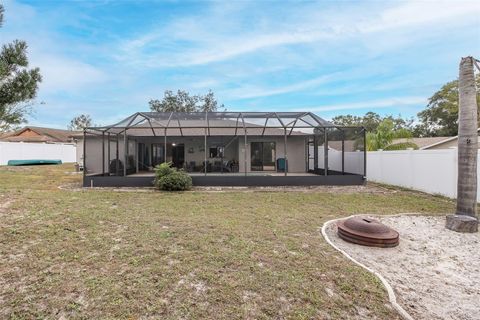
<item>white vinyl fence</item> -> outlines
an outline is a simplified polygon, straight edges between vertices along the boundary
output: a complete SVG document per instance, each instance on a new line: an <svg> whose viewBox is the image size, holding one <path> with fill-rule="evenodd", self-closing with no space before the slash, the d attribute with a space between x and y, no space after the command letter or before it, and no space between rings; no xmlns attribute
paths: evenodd
<svg viewBox="0 0 480 320"><path fill-rule="evenodd" d="M0 165L6 165L9 160L30 160L35 159L58 160L62 160L62 162L76 162L76 146L73 144L58 144L36 143L10 142L0 142Z"/></svg>
<svg viewBox="0 0 480 320"><path fill-rule="evenodd" d="M367 179L371 181L400 186L435 194L440 194L448 197L455 198L457 191L457 149L443 149L439 150L413 150L391 151L383 151L367 152ZM480 164L477 165L477 173L480 181ZM480 202L480 186L477 187L479 191L477 198Z"/></svg>

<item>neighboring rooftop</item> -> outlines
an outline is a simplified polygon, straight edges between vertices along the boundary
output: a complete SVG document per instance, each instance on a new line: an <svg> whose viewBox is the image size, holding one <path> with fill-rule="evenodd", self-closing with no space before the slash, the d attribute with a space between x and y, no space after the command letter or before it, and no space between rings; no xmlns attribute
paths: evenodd
<svg viewBox="0 0 480 320"><path fill-rule="evenodd" d="M78 131L74 131L58 129L40 127L32 126L26 126L16 131L4 134L5 135L0 136L0 141L17 142L34 142L57 143L73 142L72 135L79 133Z"/></svg>
<svg viewBox="0 0 480 320"><path fill-rule="evenodd" d="M421 138L408 138L394 139L392 143L394 144L398 143L411 142L417 145L419 149L424 149L450 139L454 138L456 137L423 137Z"/></svg>
<svg viewBox="0 0 480 320"><path fill-rule="evenodd" d="M412 142L416 144L420 150L435 149L445 149L454 148L458 146L458 136L452 136L448 137L433 137L413 138L409 138L395 139L392 143ZM480 133L480 128L476 131ZM480 144L479 147L480 150Z"/></svg>

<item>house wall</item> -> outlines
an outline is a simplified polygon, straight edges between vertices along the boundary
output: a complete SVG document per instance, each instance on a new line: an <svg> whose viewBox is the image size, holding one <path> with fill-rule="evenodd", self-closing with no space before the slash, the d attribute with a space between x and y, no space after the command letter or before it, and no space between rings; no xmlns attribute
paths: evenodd
<svg viewBox="0 0 480 320"><path fill-rule="evenodd" d="M9 160L29 160L36 159L57 160L61 160L66 163L75 162L76 158L77 149L74 144L63 144L57 143L53 144L43 143L7 142L0 141L0 165L6 165Z"/></svg>
<svg viewBox="0 0 480 320"><path fill-rule="evenodd" d="M296 173L306 172L306 154L305 137L301 136L288 136L287 139L288 172ZM276 142L276 159L285 157L284 136L274 136L268 137L247 137L247 172L251 172L251 155L250 142ZM245 172L245 150L244 137L239 137L239 172Z"/></svg>
<svg viewBox="0 0 480 320"><path fill-rule="evenodd" d="M305 138L302 136L289 136L287 139L287 154L289 161L289 172L306 172L306 163ZM195 161L197 165L201 165L204 160L204 137L167 137L167 143L183 143L185 147L185 162ZM102 173L102 137L89 137L87 140L87 153L86 166L88 174ZM244 137L238 136L225 150L224 160L231 160L236 159L239 163L239 172L245 171L244 163ZM284 157L284 136L275 136L273 137L247 137L248 146L247 149L247 169L250 173L250 142L258 142L262 141L266 142L273 141L276 143L276 158L280 158ZM153 143L164 143L164 137L129 137L129 154L136 156L135 147L135 141L144 143L149 146ZM233 137L211 136L207 138L207 155L208 153L208 148L225 144L230 141ZM83 139L79 139L77 146L77 162L83 163ZM119 145L119 159L124 163L124 156L123 137L121 135ZM115 158L116 143L111 141L110 155L111 159ZM105 145L105 170L108 171L107 150L107 145ZM193 153L188 152L190 148L193 148ZM212 161L215 159L207 158L208 160Z"/></svg>
<svg viewBox="0 0 480 320"><path fill-rule="evenodd" d="M205 144L204 137L167 137L167 144L173 143L180 144L184 144L185 154L185 162L188 163L194 161L197 165L201 165L205 159L205 154L204 150ZM208 157L208 148L218 146L224 145L234 137L218 137L212 136L207 138L207 160L213 161L214 159ZM224 150L224 159L229 160L238 159L238 139L236 139ZM145 143L151 151L151 145L155 143L160 144L164 144L164 137L138 137L134 139L138 142ZM171 157L167 157L167 161L172 161ZM189 152L190 149L194 149L192 153Z"/></svg>
<svg viewBox="0 0 480 320"><path fill-rule="evenodd" d="M167 143L171 143L184 144L185 148L185 162L195 161L197 165L201 165L205 158L204 149L204 137L167 137ZM87 157L85 166L88 174L102 173L102 137L88 137L86 148ZM129 154L137 158L136 143L145 143L151 151L151 145L156 143L160 144L164 143L164 137L128 137L128 146ZM224 160L238 159L238 138L225 149ZM84 164L83 153L83 139L79 139L76 148L76 162ZM223 144L221 137L207 137L207 155L209 146L215 146ZM116 141L113 137L110 142L110 160L116 159ZM119 137L119 159L124 163L124 145L123 136ZM105 171L108 172L108 149L107 142L105 139ZM231 137L223 137L223 142L230 141ZM193 153L188 152L190 148L193 148ZM172 161L170 156L166 161ZM208 160L212 161L215 159L207 158Z"/></svg>

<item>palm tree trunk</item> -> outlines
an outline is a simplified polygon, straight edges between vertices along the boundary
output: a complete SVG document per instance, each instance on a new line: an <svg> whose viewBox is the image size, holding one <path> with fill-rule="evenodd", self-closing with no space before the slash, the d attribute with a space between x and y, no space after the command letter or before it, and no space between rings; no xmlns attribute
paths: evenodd
<svg viewBox="0 0 480 320"><path fill-rule="evenodd" d="M475 85L473 63L473 57L461 58L459 77L459 107L458 130L458 170L457 193L457 200L456 215L465 215L475 217L477 213L477 162L478 144L477 121L477 106Z"/></svg>

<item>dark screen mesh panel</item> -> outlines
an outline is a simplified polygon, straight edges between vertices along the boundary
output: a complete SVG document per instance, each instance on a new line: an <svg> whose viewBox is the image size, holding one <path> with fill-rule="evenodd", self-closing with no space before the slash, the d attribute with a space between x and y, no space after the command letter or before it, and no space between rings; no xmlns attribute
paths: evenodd
<svg viewBox="0 0 480 320"><path fill-rule="evenodd" d="M345 165L344 165L346 173L354 174L363 175L365 171L364 165L365 161L365 149L364 130L361 128L343 128L345 136L345 155L344 159Z"/></svg>
<svg viewBox="0 0 480 320"><path fill-rule="evenodd" d="M364 133L362 128L338 127L310 112L138 112L112 125L88 129L85 141L86 157L84 161L87 175L128 175L145 171L152 172L154 166L165 161L172 161L176 167L198 174L205 173L209 174L236 173L256 174L260 171L270 174L306 172L322 175L354 174L365 175ZM287 145L288 163L285 159L285 146Z"/></svg>
<svg viewBox="0 0 480 320"><path fill-rule="evenodd" d="M86 175L99 175L103 174L103 170L105 169L104 165L102 166L103 157L102 156L102 150L105 156L107 154L108 144L108 138L106 137L102 141L102 134L91 129L85 136L84 144L83 163L84 170ZM105 142L105 144L102 143Z"/></svg>
<svg viewBox="0 0 480 320"><path fill-rule="evenodd" d="M343 137L344 133L341 128L326 128L327 132L328 158L327 156L328 164L328 174L333 175L344 174L344 164L343 160L344 152L344 142Z"/></svg>

